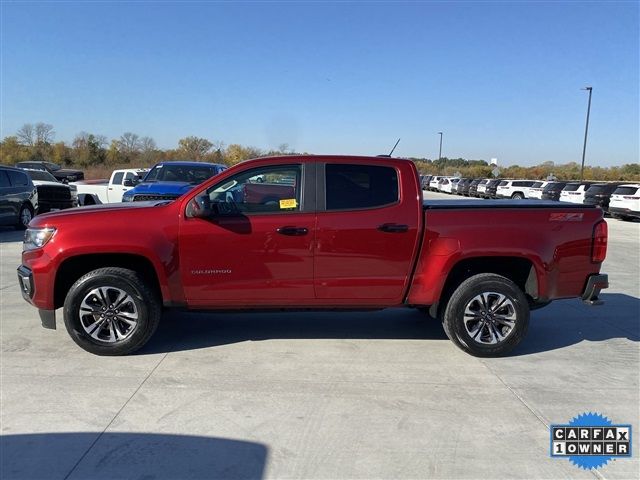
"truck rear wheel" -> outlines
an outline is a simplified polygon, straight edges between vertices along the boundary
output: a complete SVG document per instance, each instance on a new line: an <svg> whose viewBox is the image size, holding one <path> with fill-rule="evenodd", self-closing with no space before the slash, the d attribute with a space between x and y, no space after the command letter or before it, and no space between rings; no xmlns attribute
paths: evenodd
<svg viewBox="0 0 640 480"><path fill-rule="evenodd" d="M494 274L477 274L462 282L452 294L445 308L442 320L446 334L459 348L475 356L486 357L505 355L518 345L526 334L529 322L529 309L527 300L524 294L514 282L502 276Z"/></svg>
<svg viewBox="0 0 640 480"><path fill-rule="evenodd" d="M66 297L64 305L64 320L66 328L72 339L83 349L93 354L113 356L129 354L141 348L149 339L157 328L161 315L160 301L154 291L148 287L139 274L129 269L108 267L91 271L75 282Z"/></svg>

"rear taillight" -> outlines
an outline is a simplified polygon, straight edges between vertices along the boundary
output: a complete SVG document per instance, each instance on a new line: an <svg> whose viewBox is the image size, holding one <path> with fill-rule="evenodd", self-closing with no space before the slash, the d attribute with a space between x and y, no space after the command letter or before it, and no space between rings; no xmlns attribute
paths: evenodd
<svg viewBox="0 0 640 480"><path fill-rule="evenodd" d="M608 236L608 227L606 222L602 219L594 228L592 242L592 250L591 259L593 263L600 263L604 261L606 256Z"/></svg>
<svg viewBox="0 0 640 480"><path fill-rule="evenodd" d="M623 196L622 198L626 200L640 200L640 197L636 196Z"/></svg>

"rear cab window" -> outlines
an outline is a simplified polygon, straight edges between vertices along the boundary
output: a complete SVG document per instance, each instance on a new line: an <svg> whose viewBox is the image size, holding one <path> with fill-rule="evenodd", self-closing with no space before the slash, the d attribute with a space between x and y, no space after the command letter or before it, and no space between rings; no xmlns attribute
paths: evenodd
<svg viewBox="0 0 640 480"><path fill-rule="evenodd" d="M376 208L396 204L399 200L399 192L398 173L395 168L388 166L353 164L333 164L327 163L325 169L326 211Z"/></svg>

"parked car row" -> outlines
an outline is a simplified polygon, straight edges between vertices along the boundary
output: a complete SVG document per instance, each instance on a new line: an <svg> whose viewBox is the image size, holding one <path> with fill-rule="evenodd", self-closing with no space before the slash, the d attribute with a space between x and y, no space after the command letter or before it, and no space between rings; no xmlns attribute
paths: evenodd
<svg viewBox="0 0 640 480"><path fill-rule="evenodd" d="M597 205L614 217L626 220L640 217L640 184L629 184L621 182L571 181L542 181L515 179L480 179L445 176L422 176L421 183L423 190L428 190L471 197L490 199L537 199L570 202L568 203Z"/></svg>
<svg viewBox="0 0 640 480"><path fill-rule="evenodd" d="M111 203L127 201L162 200L171 200L176 198L211 177L227 169L224 165L201 162L162 162L149 169L114 169L109 180L84 180L84 173L76 170L63 169L59 166L50 162L30 161L17 163L16 167L0 166L0 225L25 228L35 215L79 206ZM255 180L264 182L264 178Z"/></svg>

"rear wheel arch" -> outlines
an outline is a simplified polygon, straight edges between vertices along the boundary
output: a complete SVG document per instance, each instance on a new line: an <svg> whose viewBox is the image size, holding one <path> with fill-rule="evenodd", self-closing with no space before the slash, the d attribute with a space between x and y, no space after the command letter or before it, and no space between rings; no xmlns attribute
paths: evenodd
<svg viewBox="0 0 640 480"><path fill-rule="evenodd" d="M473 257L460 260L450 269L441 291L438 303L432 307L431 312L433 316L441 316L448 300L459 285L469 278L479 274L494 274L507 278L517 285L531 302L539 297L539 281L538 274L533 262L527 258L514 256L498 256L494 257Z"/></svg>

